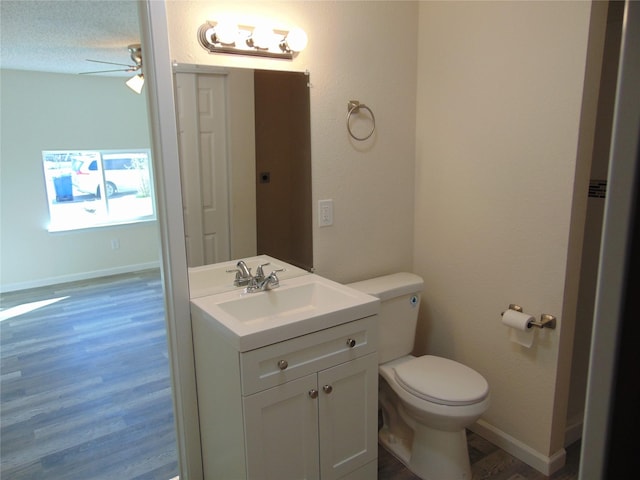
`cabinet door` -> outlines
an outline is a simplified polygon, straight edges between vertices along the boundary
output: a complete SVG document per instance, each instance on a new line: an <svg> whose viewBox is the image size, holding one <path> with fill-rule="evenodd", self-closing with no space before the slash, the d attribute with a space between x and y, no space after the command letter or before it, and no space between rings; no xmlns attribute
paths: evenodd
<svg viewBox="0 0 640 480"><path fill-rule="evenodd" d="M252 480L257 479L272 480L319 479L319 456L317 410L318 398L309 392L317 392L317 378L315 373L254 394L244 397L245 426L248 478Z"/></svg>
<svg viewBox="0 0 640 480"><path fill-rule="evenodd" d="M323 480L337 479L372 461L377 458L377 395L378 375L377 354L373 353L322 371L318 373L320 449L320 472Z"/></svg>

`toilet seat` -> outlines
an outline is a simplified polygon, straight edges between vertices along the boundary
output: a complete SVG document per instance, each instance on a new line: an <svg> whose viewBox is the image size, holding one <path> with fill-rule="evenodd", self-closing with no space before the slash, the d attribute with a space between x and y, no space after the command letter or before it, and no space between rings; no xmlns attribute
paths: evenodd
<svg viewBox="0 0 640 480"><path fill-rule="evenodd" d="M475 404L485 399L488 395L488 383L479 373L472 369L455 361L440 357L429 355L425 355L398 364L393 367L394 377L399 386L410 393L424 400L442 405L458 406Z"/></svg>

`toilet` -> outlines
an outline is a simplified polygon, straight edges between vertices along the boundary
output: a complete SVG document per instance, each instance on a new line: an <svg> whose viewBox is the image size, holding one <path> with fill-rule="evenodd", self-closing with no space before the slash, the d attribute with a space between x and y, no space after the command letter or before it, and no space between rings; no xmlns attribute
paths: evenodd
<svg viewBox="0 0 640 480"><path fill-rule="evenodd" d="M467 446L465 428L475 422L486 410L489 404L489 390L487 381L479 373L468 367L452 360L432 355L412 356L423 280L413 273L396 273L350 284L351 287L380 299L378 360L379 364L379 406L382 413L382 425L379 431L379 443L423 480L471 480L471 472Z"/></svg>

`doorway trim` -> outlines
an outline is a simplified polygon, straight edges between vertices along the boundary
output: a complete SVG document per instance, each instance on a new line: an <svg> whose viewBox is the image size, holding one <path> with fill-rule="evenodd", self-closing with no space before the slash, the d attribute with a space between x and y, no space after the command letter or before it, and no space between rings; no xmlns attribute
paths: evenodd
<svg viewBox="0 0 640 480"><path fill-rule="evenodd" d="M167 334L177 439L177 446L180 476L182 480L203 478L201 450L191 323L186 250L184 235L178 140L172 70L165 2L148 0L139 3L141 42L145 57L143 71L147 81L145 87L148 100L153 158L161 163L154 169L157 194L158 221L160 226L162 257L162 272L165 291Z"/></svg>

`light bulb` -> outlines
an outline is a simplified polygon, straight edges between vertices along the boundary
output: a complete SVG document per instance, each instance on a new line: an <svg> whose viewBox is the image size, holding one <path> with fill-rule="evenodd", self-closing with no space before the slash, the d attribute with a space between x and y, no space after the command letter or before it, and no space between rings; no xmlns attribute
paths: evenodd
<svg viewBox="0 0 640 480"><path fill-rule="evenodd" d="M227 45L234 44L238 33L238 26L230 22L226 21L222 21L217 23L214 29L215 36L215 40L220 43Z"/></svg>
<svg viewBox="0 0 640 480"><path fill-rule="evenodd" d="M273 40L273 30L265 26L258 26L254 28L250 38L252 46L257 48L264 49L268 49Z"/></svg>
<svg viewBox="0 0 640 480"><path fill-rule="evenodd" d="M293 28L287 35L285 39L286 45L288 49L294 52L300 52L306 47L308 40L306 33L300 28Z"/></svg>
<svg viewBox="0 0 640 480"><path fill-rule="evenodd" d="M215 27L211 27L206 30L205 34L205 38L207 42L211 45L214 45L216 42L216 31Z"/></svg>

